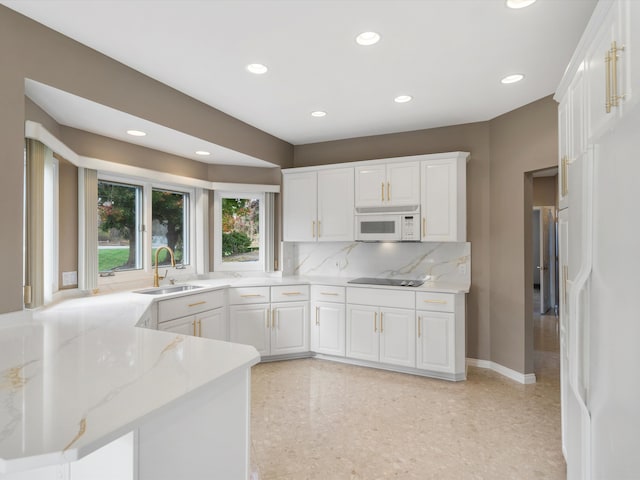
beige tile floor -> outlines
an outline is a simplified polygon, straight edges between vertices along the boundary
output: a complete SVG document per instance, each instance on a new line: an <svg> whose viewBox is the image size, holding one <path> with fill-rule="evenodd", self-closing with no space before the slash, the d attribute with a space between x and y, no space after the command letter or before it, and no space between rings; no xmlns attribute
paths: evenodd
<svg viewBox="0 0 640 480"><path fill-rule="evenodd" d="M535 321L535 366L537 384L521 385L491 371L470 367L467 381L456 383L312 359L260 364L254 367L252 385L252 457L253 479L268 480L457 479L565 479L565 466L561 450L559 388L559 361L556 316L536 316Z"/></svg>

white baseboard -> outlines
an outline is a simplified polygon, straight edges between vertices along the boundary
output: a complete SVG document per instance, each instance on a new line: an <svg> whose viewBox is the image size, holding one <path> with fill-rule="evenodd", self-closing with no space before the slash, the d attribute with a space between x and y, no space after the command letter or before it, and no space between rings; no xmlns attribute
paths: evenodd
<svg viewBox="0 0 640 480"><path fill-rule="evenodd" d="M523 384L531 384L536 383L536 377L534 373L527 374L523 374L495 362L484 360L471 358L467 358L467 365L482 368L489 369L498 373L510 379Z"/></svg>

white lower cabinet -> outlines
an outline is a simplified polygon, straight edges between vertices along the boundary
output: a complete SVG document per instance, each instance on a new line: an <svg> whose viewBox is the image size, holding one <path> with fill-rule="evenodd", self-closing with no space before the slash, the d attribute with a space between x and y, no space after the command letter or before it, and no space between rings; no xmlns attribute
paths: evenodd
<svg viewBox="0 0 640 480"><path fill-rule="evenodd" d="M258 287L254 289L245 287L236 289L231 287L229 298L233 301L243 304L231 305L229 309L230 325L230 338L232 342L246 344L254 346L262 356L282 355L309 352L309 346L309 292L309 287L306 285L292 287L284 286L271 287L271 292L266 291L270 287ZM281 301L274 303L251 303L266 298L291 301Z"/></svg>
<svg viewBox="0 0 640 480"><path fill-rule="evenodd" d="M455 349L454 338L455 333L454 326L454 314L450 313L446 313L425 311L418 311L416 315L417 329L417 368L435 371L446 372L452 372L454 367L454 353Z"/></svg>
<svg viewBox="0 0 640 480"><path fill-rule="evenodd" d="M159 330L182 334L227 341L228 337L227 323L226 319L224 293L221 289L208 292L201 292L168 299L157 301L155 315Z"/></svg>
<svg viewBox="0 0 640 480"><path fill-rule="evenodd" d="M224 308L221 307L216 309L185 317L165 322L159 324L159 330L213 339L226 341L228 339L226 321L224 312Z"/></svg>
<svg viewBox="0 0 640 480"><path fill-rule="evenodd" d="M413 292L357 288L347 288L347 301L358 301L364 305L347 303L346 336L346 357L363 360L407 367L415 367L415 296ZM379 306L381 302L392 306ZM411 308L394 308L399 306L405 306Z"/></svg>
<svg viewBox="0 0 640 480"><path fill-rule="evenodd" d="M340 356L345 356L345 307L344 303L312 302L311 335L311 351L324 354Z"/></svg>

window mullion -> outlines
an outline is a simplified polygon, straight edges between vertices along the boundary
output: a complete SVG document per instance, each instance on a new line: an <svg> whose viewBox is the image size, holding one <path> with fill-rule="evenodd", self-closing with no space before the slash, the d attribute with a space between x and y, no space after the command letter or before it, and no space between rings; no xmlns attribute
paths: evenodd
<svg viewBox="0 0 640 480"><path fill-rule="evenodd" d="M142 264L144 271L151 272L153 268L152 265L152 183L145 183L143 186L143 191L142 214L140 217L142 218L142 224L140 230L143 239L142 243L142 250L141 254L143 260Z"/></svg>

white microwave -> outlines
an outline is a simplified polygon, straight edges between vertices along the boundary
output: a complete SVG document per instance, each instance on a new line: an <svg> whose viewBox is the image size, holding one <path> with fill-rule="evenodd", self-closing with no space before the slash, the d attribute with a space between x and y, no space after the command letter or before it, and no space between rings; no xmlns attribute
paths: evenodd
<svg viewBox="0 0 640 480"><path fill-rule="evenodd" d="M356 241L420 241L420 213L378 213L376 214L356 214Z"/></svg>

